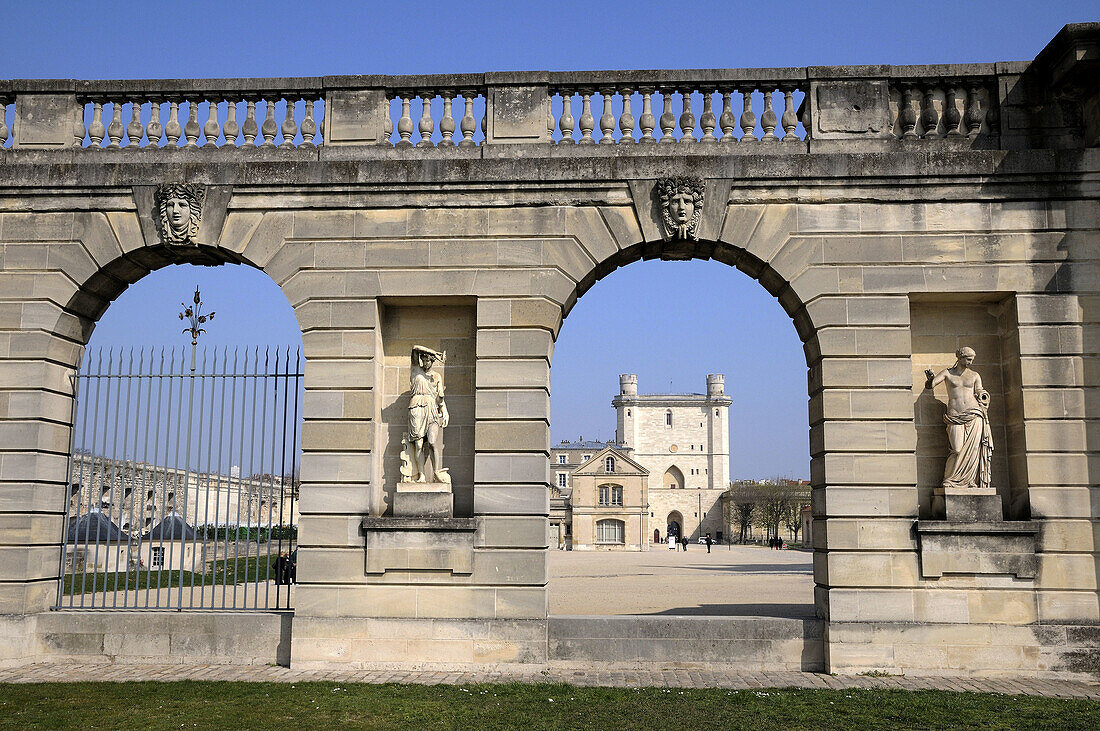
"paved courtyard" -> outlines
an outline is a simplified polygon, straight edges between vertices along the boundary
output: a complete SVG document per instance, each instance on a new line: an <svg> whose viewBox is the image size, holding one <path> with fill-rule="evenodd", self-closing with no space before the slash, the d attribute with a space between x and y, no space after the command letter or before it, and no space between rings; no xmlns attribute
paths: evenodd
<svg viewBox="0 0 1100 731"><path fill-rule="evenodd" d="M641 552L550 551L549 612L554 615L612 615L629 614L763 616L796 618L813 616L812 552L786 549L778 551L756 546L714 546L709 555L704 547L693 543L686 552L659 547Z"/></svg>

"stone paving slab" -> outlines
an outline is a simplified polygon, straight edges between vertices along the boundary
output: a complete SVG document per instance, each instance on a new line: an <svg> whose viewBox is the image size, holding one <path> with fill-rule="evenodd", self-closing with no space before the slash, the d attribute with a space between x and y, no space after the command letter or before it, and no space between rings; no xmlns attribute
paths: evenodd
<svg viewBox="0 0 1100 731"><path fill-rule="evenodd" d="M905 677L836 676L818 673L790 672L744 672L734 668L686 669L678 668L643 670L568 667L481 669L461 671L395 671L391 669L346 671L300 671L278 666L81 663L38 663L0 669L0 683L173 681L192 680L240 682L305 682L441 684L457 685L512 682L535 683L565 683L579 686L756 689L773 688L896 688L908 690L924 689L1034 695L1100 700L1100 683L1037 678Z"/></svg>

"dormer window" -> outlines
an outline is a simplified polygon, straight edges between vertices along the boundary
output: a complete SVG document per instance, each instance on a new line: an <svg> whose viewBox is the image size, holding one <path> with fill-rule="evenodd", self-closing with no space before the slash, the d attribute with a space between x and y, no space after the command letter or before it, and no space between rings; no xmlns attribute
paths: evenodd
<svg viewBox="0 0 1100 731"><path fill-rule="evenodd" d="M609 473L615 472L615 458L609 455L605 459L605 471Z"/></svg>

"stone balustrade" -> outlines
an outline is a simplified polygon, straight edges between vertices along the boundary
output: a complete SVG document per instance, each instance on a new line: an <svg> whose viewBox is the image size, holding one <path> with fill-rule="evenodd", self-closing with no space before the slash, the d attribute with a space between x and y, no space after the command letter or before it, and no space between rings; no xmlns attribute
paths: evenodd
<svg viewBox="0 0 1100 731"><path fill-rule="evenodd" d="M805 137L805 129L800 127L801 105L805 97L805 74L797 69L771 70L770 82L756 77L740 78L738 74L717 72L660 72L656 73L612 72L551 74L551 108L547 132L558 131L557 144L699 143L795 141ZM599 137L594 136L598 120Z"/></svg>
<svg viewBox="0 0 1100 731"><path fill-rule="evenodd" d="M896 139L977 138L979 134L994 136L999 132L999 120L995 77L991 74L987 76L953 77L949 74L941 75L890 79L889 86L891 120L891 133Z"/></svg>
<svg viewBox="0 0 1100 731"><path fill-rule="evenodd" d="M922 66L881 66L665 71L519 72L454 75L392 76L342 76L283 79L122 81L0 80L0 135L0 149L76 147L82 149L175 148L360 148L359 155L410 156L430 154L427 148L465 150L468 155L486 146L524 143L584 156L613 143L622 151L635 144L699 143L698 150L766 153L851 150L853 142L866 151L886 151L911 143L1002 149L1050 146L1075 147L1092 133L1072 130L1072 121L1054 115L1047 66L1013 63Z"/></svg>

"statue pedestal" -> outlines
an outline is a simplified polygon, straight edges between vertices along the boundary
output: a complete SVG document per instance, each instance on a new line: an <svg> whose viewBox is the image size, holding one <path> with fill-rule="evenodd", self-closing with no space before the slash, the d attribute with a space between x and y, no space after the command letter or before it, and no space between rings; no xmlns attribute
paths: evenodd
<svg viewBox="0 0 1100 731"><path fill-rule="evenodd" d="M941 486L933 491L934 512L944 514L948 522L998 522L1003 520L1002 501L995 488L945 488Z"/></svg>
<svg viewBox="0 0 1100 731"><path fill-rule="evenodd" d="M365 575L382 575L388 571L407 575L446 572L455 575L470 575L473 570L474 543L477 526L477 518L386 517L364 518L360 524L365 540Z"/></svg>
<svg viewBox="0 0 1100 731"><path fill-rule="evenodd" d="M439 482L426 483L408 482L399 482L396 486L394 497L392 516L397 517L415 517L448 518L454 516L451 484Z"/></svg>

